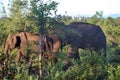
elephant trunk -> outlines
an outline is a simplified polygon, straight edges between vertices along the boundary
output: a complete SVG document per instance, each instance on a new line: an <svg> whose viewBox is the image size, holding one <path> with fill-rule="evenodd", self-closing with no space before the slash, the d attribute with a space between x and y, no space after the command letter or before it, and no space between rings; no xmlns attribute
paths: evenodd
<svg viewBox="0 0 120 80"><path fill-rule="evenodd" d="M9 45L5 45L4 52L4 53L6 57L7 60L8 56Z"/></svg>
<svg viewBox="0 0 120 80"><path fill-rule="evenodd" d="M6 44L4 50L5 58L4 65L7 65L8 59L8 55L9 45Z"/></svg>
<svg viewBox="0 0 120 80"><path fill-rule="evenodd" d="M13 35L11 34L9 34L7 38L4 50L4 54L6 55L6 58L8 58L8 50L11 49L12 46L10 46L12 42L12 39Z"/></svg>

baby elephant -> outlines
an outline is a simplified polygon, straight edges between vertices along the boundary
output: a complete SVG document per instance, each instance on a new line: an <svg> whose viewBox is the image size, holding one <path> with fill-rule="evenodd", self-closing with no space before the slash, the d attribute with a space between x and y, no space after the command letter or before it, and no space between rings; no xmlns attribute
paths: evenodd
<svg viewBox="0 0 120 80"><path fill-rule="evenodd" d="M6 59L8 59L8 50L10 50L10 51L14 49L14 48L18 48L17 52L16 61L18 62L22 56L27 60L25 61L29 61L28 52L27 48L29 49L34 53L35 53L39 54L40 46L39 44L40 40L40 35L35 33L25 32L21 32L14 35L10 34L9 34L7 38L4 50L4 52L6 55ZM55 54L56 52L56 50L54 50L56 44L55 42L55 46L54 44L53 46L54 40L49 37L50 36L44 35L43 34L41 41L42 39L42 44L41 48L44 54L42 55L45 56L46 60L48 58L52 58L56 60L54 52Z"/></svg>

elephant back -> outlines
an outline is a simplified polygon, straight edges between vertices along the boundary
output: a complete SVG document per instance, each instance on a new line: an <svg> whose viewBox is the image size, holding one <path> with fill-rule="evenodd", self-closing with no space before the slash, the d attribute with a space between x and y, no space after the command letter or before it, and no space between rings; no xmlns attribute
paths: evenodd
<svg viewBox="0 0 120 80"><path fill-rule="evenodd" d="M24 34L25 34L27 40L30 41L39 41L40 39L40 35L36 33L25 32Z"/></svg>

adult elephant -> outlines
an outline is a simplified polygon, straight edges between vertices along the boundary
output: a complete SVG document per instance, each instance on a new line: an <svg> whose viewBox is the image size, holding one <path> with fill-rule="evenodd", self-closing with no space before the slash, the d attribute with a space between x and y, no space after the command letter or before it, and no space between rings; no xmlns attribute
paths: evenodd
<svg viewBox="0 0 120 80"><path fill-rule="evenodd" d="M8 35L7 40L5 46L4 52L6 55L7 60L8 58L8 50L13 50L14 48L18 48L17 52L16 61L18 62L20 59L22 55L27 61L29 60L28 55L28 50L25 49L29 48L32 52L37 53L39 53L40 46L39 43L40 39L40 35L35 33L25 32L21 32L14 35L10 35L12 34ZM50 37L49 39L49 36L44 35L42 38L42 44L43 42L42 47L42 51L48 53L50 50L51 52L54 46L53 45L53 41ZM52 57L49 55L45 55L45 57ZM56 48L55 50L57 50Z"/></svg>
<svg viewBox="0 0 120 80"><path fill-rule="evenodd" d="M78 48L79 50L79 48L89 50L92 52L93 51L95 51L99 53L101 50L102 48L105 53L104 52L104 56L106 56L106 37L104 33L100 27L96 25L88 23L82 22L74 22L72 23L71 23L68 25L61 26L56 29L56 33L59 37L60 36L62 44L65 46L65 45L70 44L70 46L68 50L67 59L66 64L69 64L69 60L72 58L76 58L75 59L79 58ZM66 66L65 68L67 68Z"/></svg>

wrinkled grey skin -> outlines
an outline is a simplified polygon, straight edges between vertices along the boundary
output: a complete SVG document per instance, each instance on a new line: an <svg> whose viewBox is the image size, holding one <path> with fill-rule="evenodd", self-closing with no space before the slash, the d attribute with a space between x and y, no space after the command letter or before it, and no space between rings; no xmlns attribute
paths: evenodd
<svg viewBox="0 0 120 80"><path fill-rule="evenodd" d="M39 53L40 47L39 43L40 39L40 35L38 34L26 32L21 32L14 35L10 35L12 34L8 35L5 46L4 51L4 52L6 55L6 59L8 59L8 50L13 50L14 48L18 48L17 52L16 61L18 62L22 56L26 59L27 62L29 60L28 55L28 53L26 49L28 48L33 50L32 51L35 53ZM42 47L42 51L45 52L52 51L53 47L53 40L47 36L43 36L45 37L42 37L42 44L43 42ZM48 56L47 54L46 56Z"/></svg>
<svg viewBox="0 0 120 80"><path fill-rule="evenodd" d="M74 22L68 25L62 26L56 29L56 33L60 39L62 43L62 46L68 45L69 44L70 46L68 50L67 59L68 62L65 63L68 63L71 58L75 58L75 59L79 58L78 50L79 48L91 51L91 52L94 51L98 52L99 54L99 52L102 48L105 53L104 56L106 56L106 37L102 30L99 26L92 24L81 22Z"/></svg>
<svg viewBox="0 0 120 80"><path fill-rule="evenodd" d="M106 39L105 35L100 27L96 25L86 23L80 22L76 22L74 23L70 23L72 24L68 25L71 30L72 30L71 32L66 39L68 38L68 42L70 42L67 44L70 44L70 48L68 49L68 53L69 57L73 57L77 58L77 56L71 56L72 53L75 52L73 53L77 55L78 53L78 48L84 49L92 51L92 50L98 52L102 49L105 51L106 51ZM104 55L106 55L105 53Z"/></svg>

